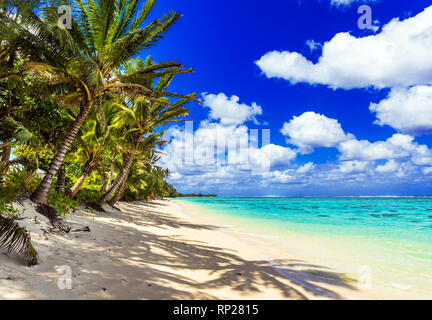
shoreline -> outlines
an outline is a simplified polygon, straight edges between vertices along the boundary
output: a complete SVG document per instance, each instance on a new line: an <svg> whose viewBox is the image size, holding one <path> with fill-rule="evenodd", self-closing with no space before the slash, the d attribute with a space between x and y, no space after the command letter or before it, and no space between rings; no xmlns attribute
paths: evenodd
<svg viewBox="0 0 432 320"><path fill-rule="evenodd" d="M365 248L355 247L355 242L343 235L333 235L329 238L321 234L307 234L297 231L293 225L294 230L288 230L268 223L264 220L233 216L222 212L212 210L201 204L180 201L182 205L189 209L194 218L199 218L201 212L206 220L210 220L214 224L225 226L221 231L243 241L252 247L258 248L266 254L260 254L260 258L266 261L277 269L282 268L284 276L295 282L304 277L309 278L307 274L292 272L291 265L284 263L280 264L276 261L285 260L296 260L310 266L316 266L320 269L324 269L336 274L341 278L348 280L353 290L345 290L344 286L337 286L330 288L336 291L341 299L428 299L432 294L430 288L422 286L414 287L405 284L405 278L397 278L402 274L400 270L394 275L390 268L385 268L376 260L374 255L366 260L367 252L359 256L359 250L365 251ZM310 289L316 293L320 292L320 279L317 279L318 285ZM304 270L304 266L294 267L294 269ZM363 239L356 239L357 243ZM313 274L316 270L310 270ZM366 279L370 274L370 280ZM324 292L321 296L326 296Z"/></svg>
<svg viewBox="0 0 432 320"><path fill-rule="evenodd" d="M270 248L260 239L254 241L228 226L211 221L211 217L176 200L148 202L119 203L120 212L114 210L94 215L83 208L68 216L67 221L75 226L89 226L92 232L81 232L58 236L42 232L43 218L24 205L25 219L23 223L31 233L33 243L41 258L40 264L33 267L25 267L20 260L0 254L0 299L201 299L263 300L272 299L406 299L422 298L410 292L391 290L375 286L370 290L359 290L356 281L325 266L307 262L279 248ZM57 272L57 268L65 265L71 268L72 290L60 290L57 283L63 274ZM37 216L39 224L35 224L33 216Z"/></svg>

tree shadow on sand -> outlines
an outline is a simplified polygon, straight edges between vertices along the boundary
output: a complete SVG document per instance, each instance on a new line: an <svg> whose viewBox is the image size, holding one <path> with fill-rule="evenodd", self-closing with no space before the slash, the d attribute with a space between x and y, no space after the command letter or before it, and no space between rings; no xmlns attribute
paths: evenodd
<svg viewBox="0 0 432 320"><path fill-rule="evenodd" d="M278 293L282 297L288 299L326 298L335 299L344 299L335 292L336 288L354 289L352 285L341 275L320 266L309 264L296 260L278 260L274 261L256 260L245 260L234 251L208 245L199 241L189 241L176 234L177 228L188 228L198 232L200 230L217 230L215 226L190 223L179 218L162 212L162 207L140 203L131 203L121 206L123 213L97 213L104 222L92 224L92 232L69 235L75 241L69 241L52 255L44 257L50 263L43 263L31 269L35 277L35 283L22 284L22 297L32 298L27 294L36 288L41 292L56 292L55 297L48 293L41 298L52 299L216 299L226 298L222 293L230 290L247 299L254 297L265 297L268 292ZM58 274L52 270L51 265L69 265L73 272L73 289L61 291L42 290L44 286L48 288L56 285ZM161 228L164 232L158 233L145 231L145 227ZM96 243L95 235L99 235ZM129 224L132 220L135 225Z"/></svg>
<svg viewBox="0 0 432 320"><path fill-rule="evenodd" d="M136 224L142 226L155 226L166 229L171 228L187 228L201 230L215 230L219 228L219 227L213 225L193 224L181 219L177 218L172 215L166 214L158 210L156 210L162 206L166 206L166 204L160 203L134 202L126 206L128 208L122 207L120 212L126 213L127 217L127 221L132 221ZM115 218L123 219L124 221L125 216L118 216L114 215Z"/></svg>
<svg viewBox="0 0 432 320"><path fill-rule="evenodd" d="M165 236L143 232L131 227L122 229L122 237L139 239L139 243L132 247L121 247L121 259L112 264L110 273L121 273L120 269L127 265L131 268L140 268L140 279L144 282L151 284L153 297L157 289L162 299L212 299L217 298L204 292L210 289L216 289L229 288L246 297L251 294L263 293L261 288L266 288L279 291L282 296L289 299L307 299L305 293L317 298L344 299L327 286L356 290L351 283L340 274L334 272L321 266L309 264L297 260L255 261L244 260L233 251L229 252L225 249L215 247L196 241L187 241L180 239L175 235ZM151 226L165 229L174 228L190 228L196 230L214 230L218 227L207 225L193 224L157 210L157 205L140 203L136 205L130 204L121 208L125 214L115 218L121 220L133 219L135 224L143 226ZM208 272L210 280L202 282L197 281L192 277L185 277L167 270L186 270L192 272ZM138 289L136 294L139 298L143 292ZM141 268L143 264L148 268Z"/></svg>

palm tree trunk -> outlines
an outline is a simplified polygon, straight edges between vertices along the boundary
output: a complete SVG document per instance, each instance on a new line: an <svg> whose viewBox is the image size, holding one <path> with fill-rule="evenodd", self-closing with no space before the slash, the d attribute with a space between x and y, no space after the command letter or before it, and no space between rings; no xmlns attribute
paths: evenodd
<svg viewBox="0 0 432 320"><path fill-rule="evenodd" d="M109 178L106 187L105 191L110 188L112 183L114 171L115 167L116 153L115 150L112 156L111 166L110 171Z"/></svg>
<svg viewBox="0 0 432 320"><path fill-rule="evenodd" d="M102 163L98 170L100 176L101 182L101 186L102 184L100 191L101 193L106 191L107 182L105 174L104 166L103 163Z"/></svg>
<svg viewBox="0 0 432 320"><path fill-rule="evenodd" d="M129 167L129 171L124 175L123 180L120 185L117 192L114 197L110 200L108 201L108 205L113 206L120 200L124 193L126 185L130 172L131 167L130 169Z"/></svg>
<svg viewBox="0 0 432 320"><path fill-rule="evenodd" d="M118 190L122 183L124 178L128 175L132 166L139 144L139 139L137 139L134 146L132 151L129 157L125 167L122 171L118 176L113 185L101 198L99 202L100 205L107 202L114 194Z"/></svg>
<svg viewBox="0 0 432 320"><path fill-rule="evenodd" d="M82 125L86 119L89 113L92 105L88 103L81 107L80 114L76 119L71 129L67 135L64 141L58 150L51 162L50 166L43 179L41 183L38 187L33 193L30 198L33 202L37 203L46 204L48 200L48 194L53 182L56 175L63 163L66 155L71 146L75 139Z"/></svg>
<svg viewBox="0 0 432 320"><path fill-rule="evenodd" d="M66 186L65 169L64 163L60 168L57 175L57 180L56 191L63 194L65 193Z"/></svg>
<svg viewBox="0 0 432 320"><path fill-rule="evenodd" d="M11 149L10 140L7 140L3 142L4 147L5 146L2 150L2 155L1 162L8 162L10 158L11 153Z"/></svg>
<svg viewBox="0 0 432 320"><path fill-rule="evenodd" d="M70 199L74 199L76 195L86 180L90 175L93 171L94 170L90 168L86 168L83 174L70 190L70 196L69 194Z"/></svg>
<svg viewBox="0 0 432 320"><path fill-rule="evenodd" d="M4 143L1 145L5 147L1 149L2 151L2 155L0 161L0 174L3 176L7 171L9 166L8 163L10 158L11 152L11 147L10 142L11 141L7 140L3 142Z"/></svg>

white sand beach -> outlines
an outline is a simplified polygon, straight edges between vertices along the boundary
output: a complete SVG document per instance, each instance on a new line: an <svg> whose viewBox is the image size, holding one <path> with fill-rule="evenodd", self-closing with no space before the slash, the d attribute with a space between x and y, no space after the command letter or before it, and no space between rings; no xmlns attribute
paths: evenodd
<svg viewBox="0 0 432 320"><path fill-rule="evenodd" d="M227 226L215 223L209 217L175 200L166 201L122 203L118 206L122 212L112 209L105 213L98 212L94 215L88 210L81 208L66 218L74 229L89 226L91 232L73 232L63 236L44 232L48 227L46 218L36 213L31 203L26 201L16 207L23 211L24 219L18 222L30 231L33 243L40 256L40 264L27 268L19 258L0 254L0 299L400 299L421 298L423 294L377 286L367 290L360 290L355 280L328 268L298 259L294 256L277 248L265 248L265 242L251 241L251 237L242 237L240 233L234 232ZM58 285L64 275L56 271L61 266L69 266L72 273L72 288L61 290Z"/></svg>

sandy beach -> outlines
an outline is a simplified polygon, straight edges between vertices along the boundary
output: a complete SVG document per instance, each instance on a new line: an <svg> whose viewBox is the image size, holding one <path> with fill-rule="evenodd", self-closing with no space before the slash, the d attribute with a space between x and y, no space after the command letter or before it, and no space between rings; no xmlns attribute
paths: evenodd
<svg viewBox="0 0 432 320"><path fill-rule="evenodd" d="M82 207L66 218L75 230L87 226L91 232L72 232L64 236L47 233L48 224L44 217L35 212L30 202L24 202L19 206L25 219L20 221L31 233L33 243L40 256L40 263L33 267L25 267L19 258L0 254L0 299L7 299L399 299L416 298L415 294L376 286L368 290L359 290L356 280L323 266L300 260L276 248L266 250L264 242L254 241L249 237L241 237L227 226L211 222L209 218L178 201L166 201L121 203L117 206L121 211L112 209L107 212L94 214ZM64 283L64 272L69 267L71 272L71 289L60 289L59 284Z"/></svg>

